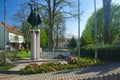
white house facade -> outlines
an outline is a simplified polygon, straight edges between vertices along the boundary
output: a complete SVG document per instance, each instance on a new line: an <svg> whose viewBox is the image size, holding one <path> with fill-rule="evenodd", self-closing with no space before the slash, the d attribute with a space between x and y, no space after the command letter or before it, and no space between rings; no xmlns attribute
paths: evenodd
<svg viewBox="0 0 120 80"><path fill-rule="evenodd" d="M6 27L4 27L4 23L3 22L0 23L0 49L4 49L4 41L5 41L5 39L6 39L6 45L12 46L13 47L17 49L21 49L23 41L24 42L24 39L21 33L16 29L7 24L5 24L6 25ZM4 33L7 35L4 35ZM4 32L5 29L6 31ZM5 38L6 37L6 38Z"/></svg>

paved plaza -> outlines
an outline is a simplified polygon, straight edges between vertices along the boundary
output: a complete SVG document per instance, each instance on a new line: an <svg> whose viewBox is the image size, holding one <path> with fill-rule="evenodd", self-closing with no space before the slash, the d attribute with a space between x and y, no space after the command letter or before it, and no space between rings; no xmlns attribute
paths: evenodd
<svg viewBox="0 0 120 80"><path fill-rule="evenodd" d="M5 76L0 76L0 80L79 80L84 78L88 78L103 75L107 75L111 74L118 73L120 72L120 63L108 63L110 64L105 64L101 65L88 67L79 69L71 70L66 70L53 72L40 74L23 75L14 75L16 74L12 75L7 75L7 77Z"/></svg>
<svg viewBox="0 0 120 80"><path fill-rule="evenodd" d="M105 74L108 74L120 72L120 64L118 63L112 63L110 64L102 65L98 66L94 66L86 68L74 70L69 70L63 71L53 72L49 73L39 74L28 75L18 76L12 79L13 80L76 80L84 78L92 77Z"/></svg>

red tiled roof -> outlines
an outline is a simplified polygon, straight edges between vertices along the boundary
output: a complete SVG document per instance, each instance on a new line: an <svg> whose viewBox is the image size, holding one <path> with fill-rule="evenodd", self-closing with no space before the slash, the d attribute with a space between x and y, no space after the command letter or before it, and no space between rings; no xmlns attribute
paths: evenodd
<svg viewBox="0 0 120 80"><path fill-rule="evenodd" d="M19 35L22 35L22 33L21 33L16 29L7 24L5 24L6 28L6 31L12 33ZM2 22L1 21L0 26L4 26L4 23Z"/></svg>

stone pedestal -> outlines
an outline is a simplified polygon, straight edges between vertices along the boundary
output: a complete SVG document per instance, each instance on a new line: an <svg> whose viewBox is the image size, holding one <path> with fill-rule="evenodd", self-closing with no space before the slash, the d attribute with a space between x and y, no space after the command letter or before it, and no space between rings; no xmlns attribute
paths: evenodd
<svg viewBox="0 0 120 80"><path fill-rule="evenodd" d="M33 29L29 30L31 31L31 60L39 60L40 58L40 29Z"/></svg>

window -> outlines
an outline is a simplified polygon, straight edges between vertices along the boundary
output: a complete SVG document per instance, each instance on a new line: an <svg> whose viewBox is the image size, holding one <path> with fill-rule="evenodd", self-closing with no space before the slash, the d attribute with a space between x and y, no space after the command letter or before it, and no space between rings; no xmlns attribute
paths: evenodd
<svg viewBox="0 0 120 80"><path fill-rule="evenodd" d="M14 40L17 41L19 41L19 37L18 36L14 36Z"/></svg>

